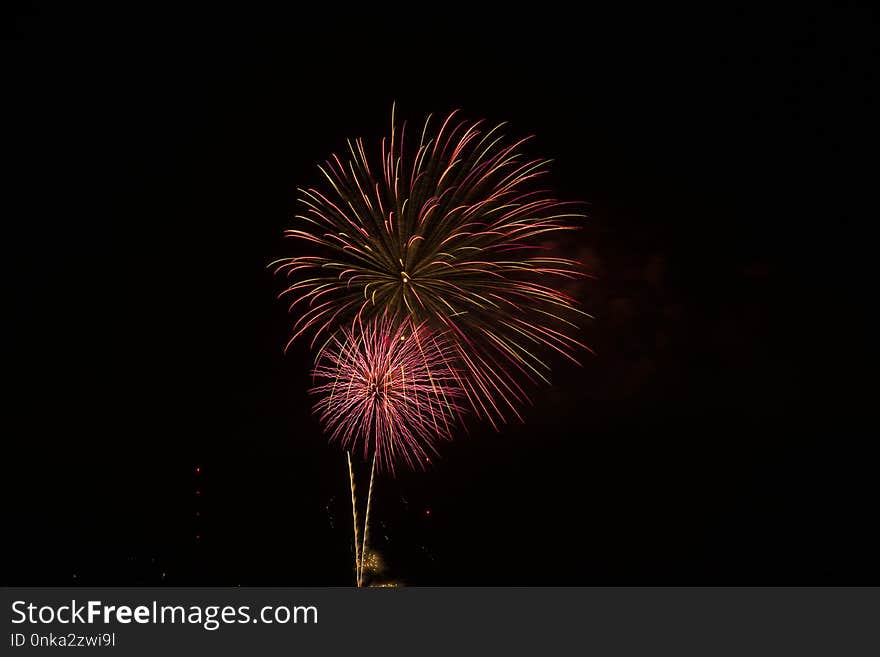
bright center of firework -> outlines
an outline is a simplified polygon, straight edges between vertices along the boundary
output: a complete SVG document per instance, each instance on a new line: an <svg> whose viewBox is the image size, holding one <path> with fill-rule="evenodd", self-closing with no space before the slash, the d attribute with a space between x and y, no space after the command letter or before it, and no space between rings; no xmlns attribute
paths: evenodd
<svg viewBox="0 0 880 657"><path fill-rule="evenodd" d="M382 380L384 377L379 373L373 372L368 375L366 382L366 397L373 399L378 402L384 393Z"/></svg>
<svg viewBox="0 0 880 657"><path fill-rule="evenodd" d="M410 281L410 279L406 271L402 271L401 273L402 281L404 284L408 284Z"/></svg>

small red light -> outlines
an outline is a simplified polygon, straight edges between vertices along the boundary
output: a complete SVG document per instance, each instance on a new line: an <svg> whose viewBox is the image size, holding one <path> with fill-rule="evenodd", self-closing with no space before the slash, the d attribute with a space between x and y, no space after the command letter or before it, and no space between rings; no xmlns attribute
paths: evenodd
<svg viewBox="0 0 880 657"><path fill-rule="evenodd" d="M431 514L431 509L426 509L425 511L425 515L428 516L432 515Z"/></svg>
<svg viewBox="0 0 880 657"><path fill-rule="evenodd" d="M200 466L196 466L195 471L196 474L200 474L201 470L201 468Z"/></svg>

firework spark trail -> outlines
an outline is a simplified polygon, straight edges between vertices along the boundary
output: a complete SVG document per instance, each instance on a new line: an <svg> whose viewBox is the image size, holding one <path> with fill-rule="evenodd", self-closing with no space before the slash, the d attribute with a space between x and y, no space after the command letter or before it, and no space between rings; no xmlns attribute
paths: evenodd
<svg viewBox="0 0 880 657"><path fill-rule="evenodd" d="M358 550L358 527L356 505L355 485L353 469L350 450L347 454L348 467L350 482L352 508L352 512L354 531L355 560L356 570L356 581L360 587L361 572L360 571L361 563Z"/></svg>
<svg viewBox="0 0 880 657"><path fill-rule="evenodd" d="M413 469L423 469L435 453L437 441L451 439L451 429L465 409L461 402L464 394L459 385L460 376L451 364L451 347L444 335L435 333L422 324L408 322L396 323L388 316L366 321L358 320L334 334L319 356L313 372L316 385L309 391L318 398L314 408L331 441L339 441L346 450L359 450L366 459L373 456L377 470L393 472L396 465L401 464Z"/></svg>
<svg viewBox="0 0 880 657"><path fill-rule="evenodd" d="M364 523L363 541L361 551L361 557L359 573L359 587L363 582L364 563L368 549L369 526L372 497L376 465L376 458L374 453L372 461L370 479L369 483L366 507Z"/></svg>
<svg viewBox="0 0 880 657"><path fill-rule="evenodd" d="M527 139L506 143L501 124L487 130L483 121L459 121L453 111L436 131L431 131L429 116L415 146L409 146L406 121L398 132L392 111L391 138L382 140L378 167L372 168L362 139L350 140L347 160L334 154L319 168L328 186L299 189L303 210L295 216L299 224L285 235L307 243L309 254L280 260L271 264L293 281L282 294L291 297L290 310L301 310L290 341L311 332L313 347L322 339L321 353L339 326L354 318L365 320L379 315L428 325L451 340L450 356L456 363L455 378L473 412L496 425L528 400L525 384L549 380L549 367L542 352L556 352L578 363L577 352L590 349L573 337L579 318L590 317L547 279L563 281L585 277L579 262L550 255L544 240L577 228L579 214L538 185L550 161L526 158L519 151Z"/></svg>

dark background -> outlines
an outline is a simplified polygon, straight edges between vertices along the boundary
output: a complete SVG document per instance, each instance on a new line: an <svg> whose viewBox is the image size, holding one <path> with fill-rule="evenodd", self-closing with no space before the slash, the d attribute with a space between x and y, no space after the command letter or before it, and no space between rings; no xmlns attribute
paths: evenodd
<svg viewBox="0 0 880 657"><path fill-rule="evenodd" d="M798 6L788 11L588 9L570 14L430 6L394 13L161 9L90 9L29 3L3 9L3 371L3 584L186 584L350 585L350 511L344 455L326 444L309 412L307 343L281 354L291 323L266 264L287 252L280 235L294 209L295 187L317 181L315 163L356 135L374 144L387 129L392 100L411 122L459 107L467 117L510 121L513 135L537 134L528 152L555 158L553 181L562 197L589 200L589 221L572 246L599 278L583 289L584 305L598 317L584 332L598 354L579 368L558 361L553 388L536 390L524 424L508 425L498 434L474 421L431 472L378 481L373 532L392 579L411 584L880 584L878 560L874 347L869 322L875 302L872 227L877 220L877 13L857 6Z"/></svg>

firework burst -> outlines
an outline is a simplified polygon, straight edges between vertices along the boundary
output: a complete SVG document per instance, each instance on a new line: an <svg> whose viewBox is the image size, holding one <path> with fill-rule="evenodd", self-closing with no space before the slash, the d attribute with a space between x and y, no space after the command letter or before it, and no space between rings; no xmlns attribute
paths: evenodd
<svg viewBox="0 0 880 657"><path fill-rule="evenodd" d="M463 394L458 385L459 377L450 365L450 343L423 324L417 325L410 322L395 323L386 316L344 327L334 335L319 356L313 373L317 384L310 392L318 398L315 411L332 441L339 441L344 448L360 452L366 457L373 455L377 469L393 471L396 463L402 463L412 469L424 468L436 451L435 443L451 437L451 428L463 410L459 404Z"/></svg>
<svg viewBox="0 0 880 657"><path fill-rule="evenodd" d="M322 188L299 189L303 210L295 216L299 224L285 234L305 243L310 252L273 262L277 272L283 272L293 281L282 294L292 297L291 312L300 312L290 342L308 332L320 352L341 323L380 315L427 325L447 335L459 373L458 382L474 412L495 424L528 399L523 383L550 380L546 353L555 352L577 363L578 352L588 348L575 338L578 318L588 317L561 288L562 281L584 277L580 263L553 255L546 241L556 234L578 228L573 204L558 201L540 183L550 161L526 158L519 150L528 138L508 143L502 133L503 124L488 128L483 121L459 121L454 111L432 132L430 116L413 140L404 122L398 134L393 113L390 138L382 140L378 161L372 163L361 139L348 142L350 157L331 156L320 168L327 182Z"/></svg>

